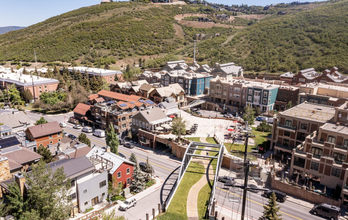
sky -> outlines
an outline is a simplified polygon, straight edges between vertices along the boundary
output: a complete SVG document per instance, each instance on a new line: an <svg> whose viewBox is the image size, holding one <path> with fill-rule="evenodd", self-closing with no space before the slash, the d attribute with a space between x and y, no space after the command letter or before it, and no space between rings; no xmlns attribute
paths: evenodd
<svg viewBox="0 0 348 220"><path fill-rule="evenodd" d="M99 4L101 0L60 0L56 1L52 0L0 0L0 27L9 26L29 26L38 23L47 19L54 16L62 14L69 11L88 6L92 5ZM256 0L206 0L212 3L217 3L229 5L235 4L260 5L264 6L266 5L280 3L288 3L296 0L262 0L264 1ZM307 1L312 2L315 0L299 0L302 2Z"/></svg>

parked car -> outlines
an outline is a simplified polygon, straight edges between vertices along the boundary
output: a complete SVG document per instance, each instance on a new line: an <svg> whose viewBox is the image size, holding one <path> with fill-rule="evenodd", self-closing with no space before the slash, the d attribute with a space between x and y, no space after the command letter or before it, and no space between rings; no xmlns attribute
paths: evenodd
<svg viewBox="0 0 348 220"><path fill-rule="evenodd" d="M233 118L233 115L231 114L227 114L227 118Z"/></svg>
<svg viewBox="0 0 348 220"><path fill-rule="evenodd" d="M105 131L104 130L96 129L93 134L95 136L100 137L102 137L100 138L105 137Z"/></svg>
<svg viewBox="0 0 348 220"><path fill-rule="evenodd" d="M195 112L195 113L200 116L202 116L202 113L198 111Z"/></svg>
<svg viewBox="0 0 348 220"><path fill-rule="evenodd" d="M259 116L255 118L257 119L255 120L260 121L265 121L263 120L267 121L267 118L263 116Z"/></svg>
<svg viewBox="0 0 348 220"><path fill-rule="evenodd" d="M124 144L124 140L123 139L119 139L119 144L122 145Z"/></svg>
<svg viewBox="0 0 348 220"><path fill-rule="evenodd" d="M258 193L260 190L260 188L256 185L252 184L248 184L248 186L247 190L254 193Z"/></svg>
<svg viewBox="0 0 348 220"><path fill-rule="evenodd" d="M72 127L75 129L81 129L83 127L81 125L77 124L76 124Z"/></svg>
<svg viewBox="0 0 348 220"><path fill-rule="evenodd" d="M83 127L82 131L88 133L92 133L93 131L91 127L86 126L84 127Z"/></svg>
<svg viewBox="0 0 348 220"><path fill-rule="evenodd" d="M322 216L331 220L338 220L340 216L341 209L339 207L331 205L325 203L321 203L323 204L316 205L310 210L310 214L311 213L315 215L319 215Z"/></svg>
<svg viewBox="0 0 348 220"><path fill-rule="evenodd" d="M124 201L124 202L120 204L119 209L120 210L121 210L125 211L132 207L135 207L137 202L135 198L130 198Z"/></svg>
<svg viewBox="0 0 348 220"><path fill-rule="evenodd" d="M64 128L65 127L67 126L65 122L61 122L60 124L59 122L59 126Z"/></svg>
<svg viewBox="0 0 348 220"><path fill-rule="evenodd" d="M68 133L65 131L61 132L63 133L63 136L68 136Z"/></svg>
<svg viewBox="0 0 348 220"><path fill-rule="evenodd" d="M219 176L218 179L219 182L226 183L234 183L235 182L233 177L227 176Z"/></svg>
<svg viewBox="0 0 348 220"><path fill-rule="evenodd" d="M154 173L154 170L152 166L150 165L149 164L149 169L147 169L147 164L144 162L140 162L139 165L140 169L145 172L150 173Z"/></svg>
<svg viewBox="0 0 348 220"><path fill-rule="evenodd" d="M76 136L72 134L68 134L68 137L72 139L73 140L75 140L77 137Z"/></svg>
<svg viewBox="0 0 348 220"><path fill-rule="evenodd" d="M124 143L123 146L128 148L133 149L134 147L131 143L127 142L128 143Z"/></svg>
<svg viewBox="0 0 348 220"><path fill-rule="evenodd" d="M274 192L277 198L277 201L281 202L285 202L286 198L286 194L282 192L275 190L267 190L269 191L265 191L264 194L261 194L265 197L270 198L273 193Z"/></svg>

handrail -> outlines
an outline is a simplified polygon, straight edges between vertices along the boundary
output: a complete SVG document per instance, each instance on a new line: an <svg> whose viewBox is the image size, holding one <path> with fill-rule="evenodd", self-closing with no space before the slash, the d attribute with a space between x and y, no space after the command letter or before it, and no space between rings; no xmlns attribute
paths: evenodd
<svg viewBox="0 0 348 220"><path fill-rule="evenodd" d="M289 126L281 124L278 123L277 126L279 127L288 129L293 130L297 130L297 127L296 126L294 127Z"/></svg>

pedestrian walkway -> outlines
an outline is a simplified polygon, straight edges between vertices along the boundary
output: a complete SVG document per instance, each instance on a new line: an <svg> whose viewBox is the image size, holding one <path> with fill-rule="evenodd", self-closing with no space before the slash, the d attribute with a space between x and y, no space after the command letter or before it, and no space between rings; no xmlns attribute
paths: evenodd
<svg viewBox="0 0 348 220"><path fill-rule="evenodd" d="M187 202L187 215L189 220L197 220L199 219L198 208L197 203L198 205L198 199L199 191L208 183L206 175L204 174L200 180L195 184L192 186L189 192ZM202 164L206 170L211 159L207 158L195 158L191 160L193 161ZM214 178L214 171L212 166L210 166L209 173L209 180L213 180ZM201 137L200 140L203 143L208 143L205 137ZM201 155L205 155L206 151L201 151Z"/></svg>

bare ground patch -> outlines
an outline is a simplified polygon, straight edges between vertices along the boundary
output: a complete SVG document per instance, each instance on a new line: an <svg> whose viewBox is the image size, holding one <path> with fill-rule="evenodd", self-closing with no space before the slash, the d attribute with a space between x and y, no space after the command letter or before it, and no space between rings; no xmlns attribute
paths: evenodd
<svg viewBox="0 0 348 220"><path fill-rule="evenodd" d="M176 20L181 20L186 17L207 17L207 14L181 14L177 15L173 18Z"/></svg>
<svg viewBox="0 0 348 220"><path fill-rule="evenodd" d="M250 14L252 15L239 15L235 17L237 17L248 20L255 19L256 19L260 20L265 18L271 15L254 14Z"/></svg>
<svg viewBox="0 0 348 220"><path fill-rule="evenodd" d="M178 22L183 25L192 27L197 28L209 28L216 27L233 28L238 28L230 25L229 25L217 23L211 22L203 22L193 21L179 20Z"/></svg>
<svg viewBox="0 0 348 220"><path fill-rule="evenodd" d="M175 29L175 34L178 38L182 38L183 40L184 36L184 31L183 31L181 26L177 24L173 23L174 31Z"/></svg>

